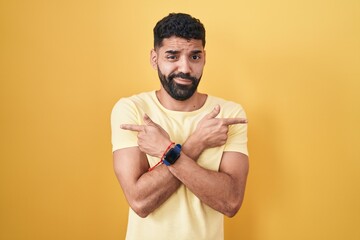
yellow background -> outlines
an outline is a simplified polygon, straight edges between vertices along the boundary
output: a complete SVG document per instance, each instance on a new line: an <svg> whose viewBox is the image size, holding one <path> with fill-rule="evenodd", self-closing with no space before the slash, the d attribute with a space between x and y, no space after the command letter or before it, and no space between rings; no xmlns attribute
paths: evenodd
<svg viewBox="0 0 360 240"><path fill-rule="evenodd" d="M127 217L127 205L112 169L109 116L114 103L121 97L158 88L159 82L156 72L149 66L149 53L152 46L152 29L157 20L171 12L187 12L202 20L207 30L207 63L201 85L200 91L239 102L245 107L249 120L249 148L251 156L251 167L244 204L237 216L226 220L226 239L263 240L337 239L355 240L360 239L360 51L360 0L237 1L155 0L144 1L86 0L78 1L62 0L0 1L0 102L1 106L0 197L0 239L87 239L124 239Z"/></svg>

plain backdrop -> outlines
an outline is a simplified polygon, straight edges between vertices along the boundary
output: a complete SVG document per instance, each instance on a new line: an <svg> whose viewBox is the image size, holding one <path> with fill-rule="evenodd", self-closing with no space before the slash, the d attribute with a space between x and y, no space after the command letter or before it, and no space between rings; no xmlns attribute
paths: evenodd
<svg viewBox="0 0 360 240"><path fill-rule="evenodd" d="M113 0L55 0L9 1L1 0L0 5L0 191L0 239L13 240L57 240L124 239L126 229L128 206L113 171L110 135L110 115L112 107L119 98L160 88L157 73L149 65L149 55L153 41L152 30L156 22L170 12L186 12L202 20L207 30L207 62L199 90L240 103L246 110L249 121L250 172L243 207L235 217L225 221L226 240L298 240L302 239L355 240L360 239L360 126L360 0L239 1L235 0L214 1L164 0L135 1Z"/></svg>

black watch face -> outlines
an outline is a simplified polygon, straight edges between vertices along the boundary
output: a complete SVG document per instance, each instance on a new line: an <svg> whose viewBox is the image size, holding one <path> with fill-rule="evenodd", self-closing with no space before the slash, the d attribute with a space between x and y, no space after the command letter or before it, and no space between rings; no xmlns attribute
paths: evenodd
<svg viewBox="0 0 360 240"><path fill-rule="evenodd" d="M175 149L170 149L168 153L166 154L166 158L165 158L167 162L169 162L171 164L175 163L175 162L179 156L179 153L176 152Z"/></svg>

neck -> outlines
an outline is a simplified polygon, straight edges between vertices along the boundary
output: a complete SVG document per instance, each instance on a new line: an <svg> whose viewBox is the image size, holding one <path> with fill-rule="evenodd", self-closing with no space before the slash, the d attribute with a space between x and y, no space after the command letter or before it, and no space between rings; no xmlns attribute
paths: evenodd
<svg viewBox="0 0 360 240"><path fill-rule="evenodd" d="M200 93L196 91L189 99L182 101L177 100L173 98L162 88L160 90L156 91L156 95L158 99L162 106L169 110L176 111L180 111L187 112L194 111L199 109L204 105L208 95Z"/></svg>

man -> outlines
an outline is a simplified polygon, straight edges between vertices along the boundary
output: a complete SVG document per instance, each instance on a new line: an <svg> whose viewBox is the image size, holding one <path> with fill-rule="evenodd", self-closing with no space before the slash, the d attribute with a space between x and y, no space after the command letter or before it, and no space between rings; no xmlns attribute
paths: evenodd
<svg viewBox="0 0 360 240"><path fill-rule="evenodd" d="M157 70L161 84L160 90L143 93L119 100L114 107L111 118L114 165L115 172L128 202L130 206L127 233L127 239L160 239L216 240L223 239L223 215L231 217L237 213L243 200L248 170L247 143L247 128L245 114L240 105L198 92L197 87L201 79L205 62L205 29L201 22L187 14L170 14L158 22L154 29L154 46L150 58L152 67Z"/></svg>

